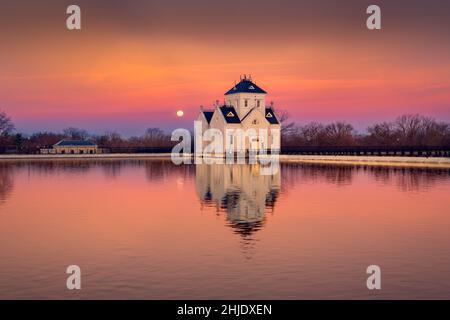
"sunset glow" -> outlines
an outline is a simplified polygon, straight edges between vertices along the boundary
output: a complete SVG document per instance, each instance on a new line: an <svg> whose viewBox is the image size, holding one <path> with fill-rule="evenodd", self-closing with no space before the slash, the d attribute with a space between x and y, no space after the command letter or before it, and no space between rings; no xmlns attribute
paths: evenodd
<svg viewBox="0 0 450 320"><path fill-rule="evenodd" d="M448 4L411 1L407 9L396 3L386 3L383 7L383 30L372 32L365 28L365 2L350 1L340 6L329 0L315 4L305 1L259 2L254 17L248 17L247 11L256 2L240 3L239 9L226 18L227 24L220 21L234 1L204 5L204 1L178 1L170 7L161 2L133 0L129 2L125 11L119 3L78 1L83 13L83 28L79 31L68 31L64 25L66 4L47 0L46 5L24 4L11 2L0 13L0 35L2 46L0 53L0 108L10 114L18 129L27 132L76 126L100 133L106 130L117 130L126 134L140 134L149 126L167 129L181 126L179 120L172 115L182 108L186 114L181 125L191 127L200 105L211 106L244 73L251 74L256 83L263 83L276 107L288 111L297 122L345 120L353 122L358 129L379 120L389 120L403 113L420 113L444 120L450 120L450 46L447 40L449 35ZM421 17L422 11L428 11L428 16Z"/></svg>

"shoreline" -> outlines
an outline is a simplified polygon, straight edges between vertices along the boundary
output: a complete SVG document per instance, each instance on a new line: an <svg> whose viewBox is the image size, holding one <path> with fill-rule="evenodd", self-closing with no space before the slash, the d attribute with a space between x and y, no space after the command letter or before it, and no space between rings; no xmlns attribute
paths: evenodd
<svg viewBox="0 0 450 320"><path fill-rule="evenodd" d="M99 154L39 154L20 154L0 155L0 161L9 160L50 160L73 159L124 159L153 158L162 158L166 159L171 157L170 153L110 153L101 153Z"/></svg>
<svg viewBox="0 0 450 320"><path fill-rule="evenodd" d="M302 155L280 155L279 158L281 163L299 163L322 164L351 165L389 166L398 167L438 168L450 169L450 158L434 157L409 157L387 156L340 156ZM167 160L171 158L171 153L163 153L159 154L153 153L131 154L119 153L117 154L94 154L50 155L46 154L20 155L0 155L0 162L21 161L32 161L39 160L48 161L71 160L129 160L150 159Z"/></svg>
<svg viewBox="0 0 450 320"><path fill-rule="evenodd" d="M435 168L450 169L450 158L436 157L409 157L387 156L331 156L309 155L280 155L280 162L287 163L299 163L322 164L351 165L387 166L392 167L406 167L429 168Z"/></svg>

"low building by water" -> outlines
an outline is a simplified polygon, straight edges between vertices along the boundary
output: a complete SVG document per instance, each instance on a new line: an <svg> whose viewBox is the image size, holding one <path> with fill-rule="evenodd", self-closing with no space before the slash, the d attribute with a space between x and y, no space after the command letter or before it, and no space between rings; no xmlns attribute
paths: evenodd
<svg viewBox="0 0 450 320"><path fill-rule="evenodd" d="M89 140L62 140L53 145L52 149L41 149L41 154L95 154L100 153L100 149L98 147L95 143Z"/></svg>

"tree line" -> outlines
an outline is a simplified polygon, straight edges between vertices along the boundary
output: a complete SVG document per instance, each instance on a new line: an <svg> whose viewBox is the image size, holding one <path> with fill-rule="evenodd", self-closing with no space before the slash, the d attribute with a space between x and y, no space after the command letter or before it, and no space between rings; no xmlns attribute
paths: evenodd
<svg viewBox="0 0 450 320"><path fill-rule="evenodd" d="M283 146L414 146L450 146L450 124L446 122L439 122L432 118L417 114L401 116L392 121L376 123L368 127L365 133L360 133L356 131L352 124L339 121L327 124L316 122L300 124L291 121L287 112L279 111L278 117L282 125L281 137ZM0 146L4 149L8 147L24 152L35 152L42 148L48 148L62 139L81 140L89 139L95 142L102 148L168 147L177 143L170 140L170 135L159 128L149 128L140 136L134 136L126 138L115 132L111 132L100 135L91 134L83 129L70 127L58 133L46 131L26 135L16 131L13 122L4 112L0 112Z"/></svg>
<svg viewBox="0 0 450 320"><path fill-rule="evenodd" d="M450 123L444 122L439 122L432 118L417 114L403 115L398 117L392 121L376 123L368 127L365 133L360 133L355 130L352 124L345 122L339 121L328 124L324 124L316 122L312 122L305 124L297 124L293 122L289 122L289 118L285 113L281 113L280 118L282 125L282 145L285 146L388 146L450 146Z"/></svg>
<svg viewBox="0 0 450 320"><path fill-rule="evenodd" d="M159 128L149 128L140 136L134 136L126 138L122 136L117 132L109 132L99 135L91 134L86 130L78 128L72 127L67 128L59 132L42 131L27 135L16 131L13 123L10 118L4 112L0 112L0 147L7 148L13 148L23 152L35 152L42 148L51 148L54 144L63 139L74 140L90 140L96 143L99 147L106 148L124 148L147 147L166 147L173 146L175 142L171 141L171 136Z"/></svg>

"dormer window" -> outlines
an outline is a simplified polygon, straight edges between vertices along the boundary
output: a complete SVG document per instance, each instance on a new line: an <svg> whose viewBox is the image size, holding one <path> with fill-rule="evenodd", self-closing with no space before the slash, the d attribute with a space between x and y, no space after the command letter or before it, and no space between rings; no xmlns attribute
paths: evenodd
<svg viewBox="0 0 450 320"><path fill-rule="evenodd" d="M234 117L233 111L232 113L231 111L227 113L227 117Z"/></svg>
<svg viewBox="0 0 450 320"><path fill-rule="evenodd" d="M252 84L250 87L249 85L249 90L255 90L255 88Z"/></svg>
<svg viewBox="0 0 450 320"><path fill-rule="evenodd" d="M266 115L267 118L272 118L273 116L269 111Z"/></svg>

